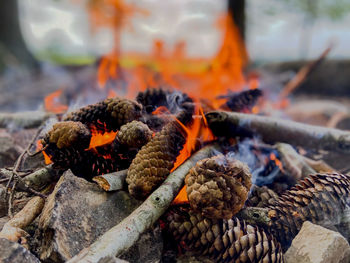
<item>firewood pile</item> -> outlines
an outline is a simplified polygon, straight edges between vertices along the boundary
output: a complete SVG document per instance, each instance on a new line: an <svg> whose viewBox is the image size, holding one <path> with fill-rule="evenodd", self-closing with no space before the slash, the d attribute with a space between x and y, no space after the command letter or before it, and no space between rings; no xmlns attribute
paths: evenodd
<svg viewBox="0 0 350 263"><path fill-rule="evenodd" d="M349 238L345 231L350 192L350 176L340 173L324 162L314 160L300 151L309 152L324 151L346 154L350 153L350 132L256 115L249 113L263 93L256 89L221 96L225 101L218 110L214 110L208 102L202 103L181 92L157 88L141 91L134 100L116 97L83 107L67 114L50 126L46 123L38 129L33 139L19 157L12 168L2 168L0 172L1 192L0 211L9 217L0 233L0 237L20 243L44 262L115 262L106 260L123 255L138 241L143 234L156 226L161 227L164 243L162 262L170 262L181 255L195 256L215 262L284 262L284 254L288 249L306 221L337 231ZM47 214L55 210L54 199L60 196L67 198L73 193L62 190L62 181L68 176L82 178L99 186L93 191L107 191L109 196L118 191L125 191L131 199L138 203L138 207L104 233L65 259L60 252L48 252L47 243L58 235L51 229L50 235L42 230L48 223ZM47 164L28 169L23 168L30 158L42 158L44 155ZM19 192L24 194L26 200L22 206L17 206Z"/></svg>

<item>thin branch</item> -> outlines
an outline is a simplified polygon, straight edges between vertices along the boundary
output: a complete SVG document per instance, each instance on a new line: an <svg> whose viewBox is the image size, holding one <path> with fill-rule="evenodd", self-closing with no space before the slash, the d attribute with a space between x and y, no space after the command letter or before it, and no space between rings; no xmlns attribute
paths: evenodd
<svg viewBox="0 0 350 263"><path fill-rule="evenodd" d="M238 136L247 137L260 136L264 142L273 144L279 142L283 142L311 149L323 149L348 154L350 153L350 132L337 129L323 127L305 124L287 120L270 117L266 117L250 114L246 114L230 112L214 111L206 114L207 121L214 134L218 136L234 137Z"/></svg>
<svg viewBox="0 0 350 263"><path fill-rule="evenodd" d="M124 170L112 173L104 174L105 175L95 176L93 179L103 190L108 191L114 191L122 189L124 184L125 184L125 179L127 175L127 169Z"/></svg>

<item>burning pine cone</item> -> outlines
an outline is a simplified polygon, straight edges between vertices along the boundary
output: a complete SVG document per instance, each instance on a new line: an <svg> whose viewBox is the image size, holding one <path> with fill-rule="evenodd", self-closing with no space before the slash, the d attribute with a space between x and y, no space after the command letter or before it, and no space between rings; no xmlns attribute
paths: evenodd
<svg viewBox="0 0 350 263"><path fill-rule="evenodd" d="M126 99L118 98L110 98L98 103L84 107L74 112L69 113L64 120L69 121L81 122L90 127L95 127L96 129L104 132L113 130L114 131L118 130L121 126L133 120L137 120L141 115L142 106L138 103L134 101Z"/></svg>
<svg viewBox="0 0 350 263"><path fill-rule="evenodd" d="M191 207L194 211L201 212L203 216L217 219L222 218L229 219L241 209L247 199L251 184L251 175L248 166L241 162L232 158L229 158L223 155L220 155L209 158L197 162L196 166L191 169L186 177L185 182L187 186L187 194Z"/></svg>
<svg viewBox="0 0 350 263"><path fill-rule="evenodd" d="M119 133L118 131L117 137L120 143L129 147L134 148L140 148L144 145L149 141L151 140L152 136L152 132L148 127L147 125L139 121L133 121L126 124L121 127Z"/></svg>
<svg viewBox="0 0 350 263"><path fill-rule="evenodd" d="M271 231L282 245L286 249L290 244L292 240L297 234L301 228L303 222L308 221L319 225L328 226L337 224L344 210L349 203L350 191L350 176L339 174L316 174L304 179L295 187L288 191L280 197L274 205L270 206L270 210L268 214L271 219Z"/></svg>
<svg viewBox="0 0 350 263"><path fill-rule="evenodd" d="M219 97L222 98L226 98L229 100L221 107L230 109L232 111L239 112L251 109L256 103L259 98L263 95L262 91L258 89L255 89L251 90L243 91L237 94L222 96Z"/></svg>
<svg viewBox="0 0 350 263"><path fill-rule="evenodd" d="M145 109L148 113L150 113L154 111L157 107L162 106L168 106L167 100L167 96L172 92L163 89L161 88L149 88L142 92L139 92L136 98L137 102L141 104Z"/></svg>
<svg viewBox="0 0 350 263"><path fill-rule="evenodd" d="M271 189L265 186L261 186L261 187L254 185L253 185L251 189L249 197L247 201L249 206L258 207L266 207L275 203L278 198L278 195Z"/></svg>
<svg viewBox="0 0 350 263"><path fill-rule="evenodd" d="M137 154L135 158L132 162L129 168L126 180L129 186L128 186L130 194L138 198L143 198L150 194L156 187L162 183L169 174L186 140L183 129L177 122L172 122L168 124L145 145L141 149Z"/></svg>
<svg viewBox="0 0 350 263"><path fill-rule="evenodd" d="M280 245L276 241L274 237L267 233L262 229L248 224L234 217L228 220L216 219L211 219L205 218L200 214L184 208L174 207L166 214L166 220L167 232L185 249L192 251L197 255L208 256L215 262L283 262L283 256Z"/></svg>

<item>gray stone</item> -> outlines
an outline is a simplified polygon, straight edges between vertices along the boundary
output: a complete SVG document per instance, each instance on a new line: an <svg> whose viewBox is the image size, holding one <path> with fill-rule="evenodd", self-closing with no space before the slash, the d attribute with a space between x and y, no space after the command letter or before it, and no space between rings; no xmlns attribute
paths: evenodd
<svg viewBox="0 0 350 263"><path fill-rule="evenodd" d="M48 198L39 221L39 228L42 235L37 239L42 241L40 255L40 260L59 262L66 261L91 244L100 236L109 229L118 223L132 212L141 202L129 197L129 194L123 191L113 192L106 192L100 189L96 184L88 182L84 179L76 177L68 170L59 180L53 192ZM132 255L137 257L132 259L127 256L124 259L131 262L153 262L160 258L160 252L156 253L154 249L150 249L150 246L162 246L160 233L148 232L142 237ZM143 260L152 252L152 261L147 261ZM157 240L152 244L144 241L150 239Z"/></svg>
<svg viewBox="0 0 350 263"><path fill-rule="evenodd" d="M8 240L3 238L0 238L0 262L3 263L40 263L39 259L35 257L32 253L19 244Z"/></svg>
<svg viewBox="0 0 350 263"><path fill-rule="evenodd" d="M285 263L342 263L350 262L350 246L344 237L339 233L311 223L307 221L303 225L300 231L293 241L291 246L285 254Z"/></svg>
<svg viewBox="0 0 350 263"><path fill-rule="evenodd" d="M13 166L15 161L19 156L21 154L22 148L17 146L14 139L6 132L3 130L1 130L0 135L0 168L8 166Z"/></svg>

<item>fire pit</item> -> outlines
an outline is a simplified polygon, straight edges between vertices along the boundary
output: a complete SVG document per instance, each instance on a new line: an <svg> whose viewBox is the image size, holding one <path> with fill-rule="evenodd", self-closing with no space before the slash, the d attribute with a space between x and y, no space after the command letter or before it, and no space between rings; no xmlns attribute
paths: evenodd
<svg viewBox="0 0 350 263"><path fill-rule="evenodd" d="M350 152L350 132L345 128L348 115L348 104L334 100L334 106L322 111L326 107L320 102L308 112L310 119L304 118L302 99L295 103L291 100L293 92L303 84L325 59L332 47L327 48L317 59L308 62L277 90L265 86L263 73L248 68L248 58L244 46L239 4L229 4L230 11L219 17L222 40L216 55L210 58L194 58L186 55L184 42L178 42L172 53L161 40L155 40L151 54L124 54L120 50L120 32L135 15L147 15L147 10L119 1L97 1L87 7L91 21L114 29L115 47L97 62L89 74L90 81L96 84L94 89L81 87L74 92L69 89L58 89L44 98L44 111L33 113L0 113L0 139L8 150L0 151L0 215L4 222L0 234L0 258L6 262L20 254L30 262L118 262L119 258L134 262L146 261L151 262L344 262L350 260L349 231L350 177L347 157ZM109 8L112 13L104 14L105 8Z"/></svg>

